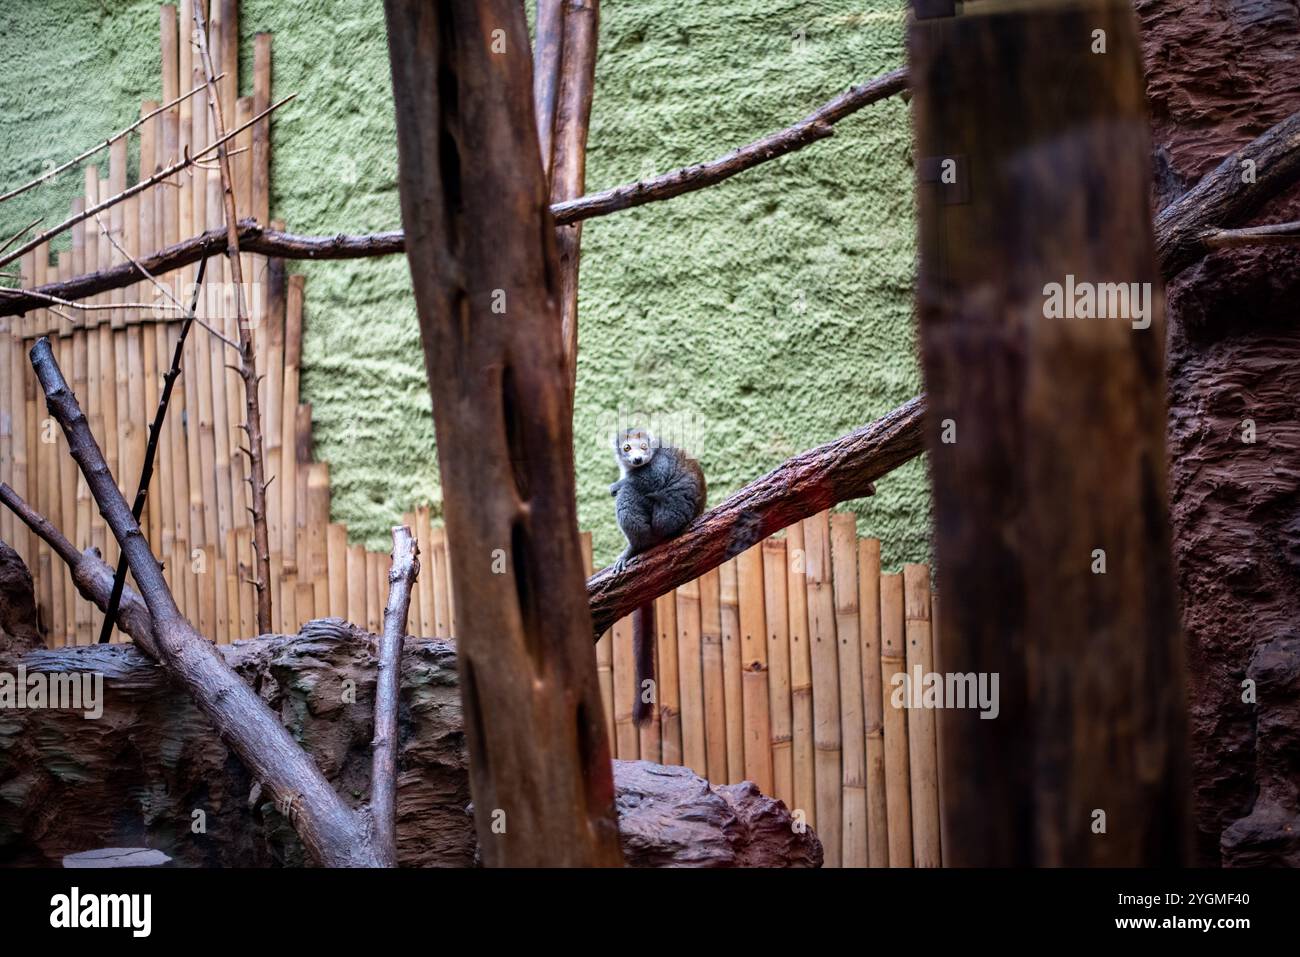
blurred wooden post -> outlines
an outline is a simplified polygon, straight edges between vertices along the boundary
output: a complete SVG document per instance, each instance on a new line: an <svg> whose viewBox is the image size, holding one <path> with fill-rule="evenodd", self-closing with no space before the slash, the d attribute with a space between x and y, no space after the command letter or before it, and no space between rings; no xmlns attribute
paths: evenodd
<svg viewBox="0 0 1300 957"><path fill-rule="evenodd" d="M524 10L508 0L458 0L435 7L417 0L385 0L396 115L401 206L434 412L458 631L456 636L478 844L488 866L621 866L610 754L606 737L576 515L569 394L558 311L557 264L531 97L531 58ZM493 562L504 553L507 574L493 574ZM538 448L560 449L566 454L539 456L528 452Z"/></svg>
<svg viewBox="0 0 1300 957"><path fill-rule="evenodd" d="M1141 55L1133 9L1119 0L1073 3L965 3L961 15L915 20L910 29L910 69L917 154L920 257L917 309L929 407L927 429L935 503L935 552L945 591L940 657L949 672L998 677L997 718L984 718L979 708L944 709L944 798L950 861L957 866L1152 866L1184 863L1189 836L1184 673L1166 499L1166 414L1163 301L1149 206L1150 152ZM1106 308L1110 318L1062 318L1048 296L1069 290L1066 316ZM1146 306L1122 300L1119 292L1137 293Z"/></svg>

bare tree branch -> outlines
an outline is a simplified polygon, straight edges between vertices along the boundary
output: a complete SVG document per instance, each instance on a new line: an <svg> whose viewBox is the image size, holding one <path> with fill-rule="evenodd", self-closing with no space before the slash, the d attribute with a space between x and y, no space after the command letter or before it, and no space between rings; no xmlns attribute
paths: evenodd
<svg viewBox="0 0 1300 957"><path fill-rule="evenodd" d="M393 527L392 566L389 573L389 596L384 615L384 623L378 651L378 670L374 714L374 736L372 742L371 810L375 851L383 866L397 866L395 811L398 740L397 722L400 697L400 665L408 618L412 587L419 572L418 547L407 525Z"/></svg>
<svg viewBox="0 0 1300 957"><path fill-rule="evenodd" d="M1161 211L1155 218L1156 246L1164 277L1168 280L1199 259L1210 249L1203 237L1207 230L1230 228L1247 219L1269 199L1300 178L1300 113L1296 113L1277 124L1223 160L1193 187Z"/></svg>
<svg viewBox="0 0 1300 957"><path fill-rule="evenodd" d="M103 611L108 611L114 573L93 547L81 552L44 516L37 512L6 484L0 482L0 503L9 508L30 530L47 543L55 554L68 566L74 583L80 593ZM158 653L152 634L153 625L152 618L141 596L132 588L125 586L118 605L116 619L119 626L150 656L157 659Z"/></svg>
<svg viewBox="0 0 1300 957"><path fill-rule="evenodd" d="M226 663L211 644L181 614L162 575L162 571L111 474L84 415L55 360L48 339L42 336L31 349L31 359L51 414L64 430L69 448L105 520L125 555L152 619L152 631L158 662L185 688L257 780L264 782L280 812L290 821L313 857L325 866L378 866L363 819L344 803L258 695Z"/></svg>
<svg viewBox="0 0 1300 957"><path fill-rule="evenodd" d="M533 93L541 160L544 172L549 179L552 164L554 127L560 88L564 41L563 0L537 0L533 68Z"/></svg>
<svg viewBox="0 0 1300 957"><path fill-rule="evenodd" d="M1253 245L1279 245L1300 242L1300 221L1289 222L1236 229L1218 229L1208 231L1202 234L1201 239L1205 246L1211 249L1230 248Z"/></svg>
<svg viewBox="0 0 1300 957"><path fill-rule="evenodd" d="M923 425L926 407L924 397L916 397L872 423L827 444L796 455L696 519L681 535L630 559L622 573L605 568L586 583L596 638L634 609L680 585L693 580L783 528L838 503L874 494L874 482L924 451Z"/></svg>
<svg viewBox="0 0 1300 957"><path fill-rule="evenodd" d="M768 135L714 160L693 165L642 181L552 205L552 212L558 225L565 225L675 196L710 186L766 162L833 135L833 124L861 108L901 92L907 87L907 70L900 68L847 91L790 127Z"/></svg>
<svg viewBox="0 0 1300 957"><path fill-rule="evenodd" d="M230 159L224 141L225 122L208 43L207 31L201 2L192 5L197 43L209 89L208 103L213 119L224 204L227 235L227 255L234 289L240 360L238 370L245 392L245 431L248 445L244 451L249 461L249 477L254 555L257 576L254 582L257 598L257 626L260 633L271 631L271 574L263 442L257 371L244 291L237 216Z"/></svg>
<svg viewBox="0 0 1300 957"><path fill-rule="evenodd" d="M101 143L87 150L61 165L42 174L31 181L0 196L0 202L10 199L53 179L61 173L99 152L110 147L114 141L127 135L154 117L196 94L204 86L200 85L149 112L124 129L114 134Z"/></svg>

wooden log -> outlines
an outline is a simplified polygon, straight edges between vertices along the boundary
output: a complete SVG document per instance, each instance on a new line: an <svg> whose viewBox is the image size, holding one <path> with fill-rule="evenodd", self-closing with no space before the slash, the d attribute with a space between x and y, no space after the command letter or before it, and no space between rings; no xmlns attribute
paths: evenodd
<svg viewBox="0 0 1300 957"><path fill-rule="evenodd" d="M0 856L17 866L51 866L93 834L97 844L144 842L189 867L302 866L311 863L300 842L277 818L268 798L250 802L248 773L200 713L153 663L133 649L94 648L28 652L0 649L0 666L12 672L20 659L31 673L93 672L105 674L104 721L85 721L80 711L0 711L0 730L15 757L0 774ZM614 762L620 838L631 867L816 867L823 856L816 835L798 830L779 803L748 786L712 786L687 770L636 762ZM357 758L372 740L376 639L345 623L319 619L307 624L300 635L271 635L215 649L247 685L262 688L269 705L341 792L351 794L349 780L372 773ZM398 712L399 776L395 805L397 861L403 867L471 867L476 860L474 830L465 809L471 798L454 647L444 640L408 638L404 643L401 672L402 709ZM209 839L198 843L173 821L188 818L196 791L205 795ZM71 756L87 771L84 781L55 773ZM356 686L358 707L337 707L344 682ZM103 807L116 809L106 823Z"/></svg>
<svg viewBox="0 0 1300 957"><path fill-rule="evenodd" d="M702 679L705 716L705 745L708 780L721 783L730 781L727 762L727 740L720 587L721 577L718 569L713 569L700 577ZM670 763L666 745L664 763ZM669 736L665 728L665 742Z"/></svg>
<svg viewBox="0 0 1300 957"><path fill-rule="evenodd" d="M882 574L880 579L881 653L884 752L888 839L888 859L890 867L911 867L913 846L910 801L910 783L908 729L908 713L897 694L905 664L904 582L901 574Z"/></svg>
<svg viewBox="0 0 1300 957"><path fill-rule="evenodd" d="M881 603L880 540L872 538L865 538L858 541L858 557L861 660L866 762L868 855L870 867L888 867L889 855L883 722L883 688L881 676Z"/></svg>
<svg viewBox="0 0 1300 957"><path fill-rule="evenodd" d="M719 566L724 678L728 776L733 779L743 779L745 764L744 715L742 683L743 661L738 589L738 573L735 560L733 559Z"/></svg>
<svg viewBox="0 0 1300 957"><path fill-rule="evenodd" d="M867 867L869 862L868 841L868 808L866 786L865 730L862 684L857 557L856 516L848 513L837 513L831 517L831 541L833 586L838 658L843 808L843 865L847 867Z"/></svg>
<svg viewBox="0 0 1300 957"><path fill-rule="evenodd" d="M813 685L816 794L816 828L825 848L827 866L838 867L843 863L843 808L838 656L829 519L825 511L803 521L810 649Z"/></svg>
<svg viewBox="0 0 1300 957"><path fill-rule="evenodd" d="M1163 302L1149 206L1151 153L1141 51L1133 7L1118 0L1095 0L1075 5L965 6L961 15L914 22L910 39L919 213L918 315L923 366L933 410L927 433L935 495L935 557L946 587L942 657L950 672L999 677L998 719L986 720L978 707L950 710L945 795L954 866L1170 866L1185 863L1189 841L1184 670L1166 500L1167 429ZM1052 305L1067 286L1078 288L1080 312L1094 283L1100 286L1109 318L1075 319ZM929 174L945 158L957 157L955 193ZM1124 840L1098 839L1099 813L1124 824ZM1098 30L1106 38L1104 57L1089 47ZM943 442L944 422L961 430L956 442ZM1124 304L1106 284L1137 293ZM1017 49L1016 69L1005 70L1004 52Z"/></svg>
<svg viewBox="0 0 1300 957"><path fill-rule="evenodd" d="M913 862L916 867L937 867L941 865L939 821L937 755L935 732L935 710L924 703L924 683L918 689L918 677L922 683L934 670L929 602L930 594L930 578L928 565L906 564L903 571L905 611L906 662L911 694L908 717L909 769L911 784L911 808L913 831ZM922 708L914 707L919 691L922 695Z"/></svg>
<svg viewBox="0 0 1300 957"><path fill-rule="evenodd" d="M680 690L682 755L683 763L702 776L707 775L707 761L702 669L701 619L699 585L697 580L676 588L677 670Z"/></svg>
<svg viewBox="0 0 1300 957"><path fill-rule="evenodd" d="M813 685L807 607L806 556L803 522L796 522L787 529L787 582L788 620L791 661L792 762L793 810L802 815L805 823L815 828L816 807Z"/></svg>

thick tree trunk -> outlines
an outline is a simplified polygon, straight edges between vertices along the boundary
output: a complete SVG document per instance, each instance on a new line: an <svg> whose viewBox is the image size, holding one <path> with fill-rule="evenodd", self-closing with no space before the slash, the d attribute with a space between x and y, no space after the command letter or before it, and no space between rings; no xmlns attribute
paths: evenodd
<svg viewBox="0 0 1300 957"><path fill-rule="evenodd" d="M1187 847L1187 781L1183 667L1165 491L1165 407L1161 286L1148 208L1149 156L1136 21L1122 0L1098 0L1077 5L976 3L954 16L915 20L910 36L913 113L918 151L920 333L929 407L927 429L936 511L935 552L944 594L938 657L948 672L998 675L1000 712L994 721L969 708L943 709L945 856L955 865L1153 865L1182 863ZM1129 307L1108 318L1074 318L1049 312L1048 284L1070 285L1082 283L1146 284L1148 314ZM1094 30L1104 32L1105 55L1089 49Z"/></svg>
<svg viewBox="0 0 1300 957"><path fill-rule="evenodd" d="M516 2L459 0L435 6L418 0L386 0L397 123L401 206L433 406L458 625L458 642L478 834L486 863L503 866L616 866L622 864L615 819L609 746L604 729L577 524L572 456L572 429L558 309L560 293L554 234L538 150L531 90L531 58L523 10Z"/></svg>

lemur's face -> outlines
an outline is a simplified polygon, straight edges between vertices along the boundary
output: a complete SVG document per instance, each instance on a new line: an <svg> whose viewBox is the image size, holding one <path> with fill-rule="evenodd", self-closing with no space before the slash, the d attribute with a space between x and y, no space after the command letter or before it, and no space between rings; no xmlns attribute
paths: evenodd
<svg viewBox="0 0 1300 957"><path fill-rule="evenodd" d="M615 450L618 461L628 469L638 468L648 463L658 449L657 441L648 430L633 428L618 433L615 438Z"/></svg>

